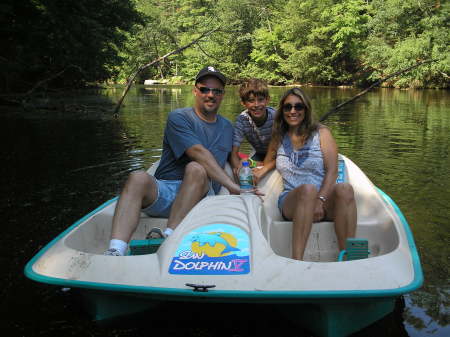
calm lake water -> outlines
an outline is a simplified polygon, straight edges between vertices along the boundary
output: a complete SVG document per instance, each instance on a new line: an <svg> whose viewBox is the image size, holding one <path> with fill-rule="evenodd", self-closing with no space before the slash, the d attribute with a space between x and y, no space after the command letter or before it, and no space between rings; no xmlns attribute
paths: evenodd
<svg viewBox="0 0 450 337"><path fill-rule="evenodd" d="M193 104L190 86L132 87L118 118L102 111L119 98L122 88L79 92L66 97L66 114L58 108L44 112L26 112L0 108L1 167L0 172L0 210L3 217L0 249L1 285L1 312L2 330L9 336L141 336L158 334L180 336L285 336L309 336L308 332L302 331L283 320L267 306L240 306L193 304L185 303L166 305L156 312L146 313L145 318L118 321L106 326L100 326L90 321L83 310L76 291L64 292L57 288L36 283L23 277L23 268L27 261L60 232L105 201L117 195L124 180L132 170L149 167L160 156L163 131L168 111ZM330 117L326 122L337 140L341 153L351 158L375 184L395 200L410 224L420 254L426 282L421 289L399 300L395 312L353 336L449 336L450 168L450 91L378 89L367 94ZM318 116L359 92L354 89L320 88L306 88L312 99ZM221 109L223 115L233 121L241 109L235 87L228 87ZM285 89L275 86L270 90L274 107ZM73 112L71 104L83 104L87 109L83 112Z"/></svg>

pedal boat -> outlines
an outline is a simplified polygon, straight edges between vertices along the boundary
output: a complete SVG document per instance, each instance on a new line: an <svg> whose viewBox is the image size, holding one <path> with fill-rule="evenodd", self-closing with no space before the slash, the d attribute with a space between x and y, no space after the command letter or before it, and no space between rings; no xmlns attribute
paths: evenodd
<svg viewBox="0 0 450 337"><path fill-rule="evenodd" d="M151 253L118 257L106 256L102 254L108 247L111 225L117 198L110 200L82 218L58 236L34 256L25 267L25 275L35 281L67 288L77 288L88 302L91 313L96 320L104 320L149 309L162 301L194 301L224 303L264 303L274 306L297 323L319 336L346 336L367 326L391 312L398 297L419 288L424 281L419 258L410 228L405 218L392 199L374 185L352 161L340 154L339 159L339 180L349 182L354 188L357 207L357 237L367 239L370 253L366 259L337 262L339 253L332 222L315 222L306 249L304 262L290 259L292 222L283 221L277 206L277 198L282 189L282 178L275 169L259 183L259 189L265 193L264 200L254 195L230 195L223 187L218 196L207 197L194 207L170 237L164 240L158 249ZM143 214L131 243L142 243L151 227L165 228L166 219L148 217ZM156 164L149 169L150 174L156 169Z"/></svg>

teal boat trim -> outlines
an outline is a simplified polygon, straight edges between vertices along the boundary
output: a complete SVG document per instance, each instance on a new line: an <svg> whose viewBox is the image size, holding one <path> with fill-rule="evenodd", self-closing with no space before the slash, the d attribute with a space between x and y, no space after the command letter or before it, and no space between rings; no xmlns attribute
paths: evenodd
<svg viewBox="0 0 450 337"><path fill-rule="evenodd" d="M414 288L409 291L415 290L422 286L424 279L423 273L420 261L420 259L411 229L405 217L395 202L383 191L377 187L376 188L385 201L393 207L401 222L406 233L408 244L412 257L415 278L409 287Z"/></svg>
<svg viewBox="0 0 450 337"><path fill-rule="evenodd" d="M419 288L423 283L423 274L419 257L410 227L400 209L390 197L381 190L377 188L384 200L394 208L402 223L407 236L408 243L411 253L414 272L414 278L409 285L393 289L369 290L346 290L336 291L332 290L324 291L269 291L257 290L251 291L229 290L214 290L207 292L195 292L189 288L185 289L123 285L62 279L53 277L43 276L34 272L32 266L45 252L70 231L101 210L117 200L118 197L111 199L79 220L59 235L48 244L26 264L24 272L27 277L38 282L73 288L80 288L121 293L129 293L147 295L150 297L181 297L194 299L197 298L209 298L213 300L225 299L238 301L243 299L269 301L278 301L282 300L291 301L294 299L322 299L345 298L353 299L364 298L371 298L396 297L413 291Z"/></svg>

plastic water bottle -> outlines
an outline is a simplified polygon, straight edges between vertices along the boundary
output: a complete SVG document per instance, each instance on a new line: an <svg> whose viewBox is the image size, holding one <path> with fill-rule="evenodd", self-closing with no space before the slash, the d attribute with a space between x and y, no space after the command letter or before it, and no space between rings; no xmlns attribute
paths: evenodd
<svg viewBox="0 0 450 337"><path fill-rule="evenodd" d="M239 180L241 192L241 194L252 194L253 192L254 187L253 182L254 182L252 169L249 167L249 163L246 161L244 161L240 170L239 171Z"/></svg>

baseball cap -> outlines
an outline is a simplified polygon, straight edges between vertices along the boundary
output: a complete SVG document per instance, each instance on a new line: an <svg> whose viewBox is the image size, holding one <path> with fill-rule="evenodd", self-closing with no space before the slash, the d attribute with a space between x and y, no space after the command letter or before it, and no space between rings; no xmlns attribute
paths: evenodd
<svg viewBox="0 0 450 337"><path fill-rule="evenodd" d="M221 81L224 86L226 85L226 77L218 70L215 67L211 66L207 66L202 69L199 72L196 77L195 82L196 83L202 78L206 76L212 76L216 78Z"/></svg>

